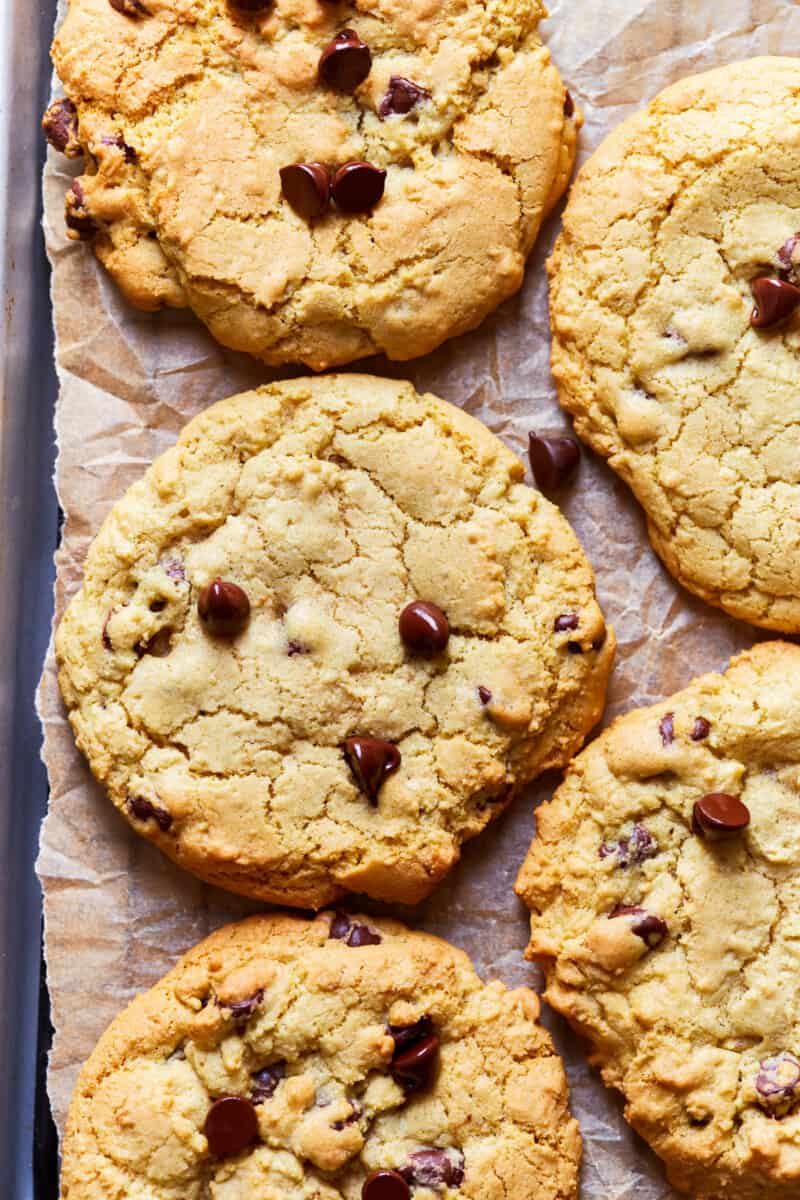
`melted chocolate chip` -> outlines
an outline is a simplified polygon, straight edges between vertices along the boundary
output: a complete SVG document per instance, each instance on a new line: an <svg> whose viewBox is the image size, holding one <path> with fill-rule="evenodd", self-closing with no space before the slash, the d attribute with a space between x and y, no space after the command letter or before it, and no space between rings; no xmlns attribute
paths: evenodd
<svg viewBox="0 0 800 1200"><path fill-rule="evenodd" d="M172 817L168 811L140 796L129 796L127 802L128 811L138 820L145 822L154 820L163 833L168 831L172 824Z"/></svg>
<svg viewBox="0 0 800 1200"><path fill-rule="evenodd" d="M702 717L698 717L695 721L691 734L691 740L696 742L701 741L708 737L711 727L710 721Z"/></svg>
<svg viewBox="0 0 800 1200"><path fill-rule="evenodd" d="M381 935L367 926L354 922L345 943L350 947L357 948L361 947L381 944L382 940Z"/></svg>
<svg viewBox="0 0 800 1200"><path fill-rule="evenodd" d="M773 276L764 276L753 281L751 288L755 301L750 320L753 328L767 328L776 325L789 317L800 303L800 289L789 282Z"/></svg>
<svg viewBox="0 0 800 1200"><path fill-rule="evenodd" d="M159 658L167 657L171 651L171 646L172 630L168 627L159 631L145 643L141 643L137 642L134 649L140 658L146 654Z"/></svg>
<svg viewBox="0 0 800 1200"><path fill-rule="evenodd" d="M485 707L492 701L492 694L491 690L483 685L478 685L476 690L481 704Z"/></svg>
<svg viewBox="0 0 800 1200"><path fill-rule="evenodd" d="M430 93L424 88L403 76L390 76L388 88L380 104L378 111L379 118L383 120L388 116L397 114L404 115L408 113L424 100L430 98Z"/></svg>
<svg viewBox="0 0 800 1200"><path fill-rule="evenodd" d="M355 214L369 212L382 198L385 186L386 171L376 167L365 161L352 161L345 164L336 171L331 184L331 192L336 205L344 212Z"/></svg>
<svg viewBox="0 0 800 1200"><path fill-rule="evenodd" d="M253 1143L258 1136L258 1121L253 1103L244 1097L234 1096L224 1096L213 1103L205 1120L203 1131L207 1139L210 1153L219 1158L231 1157L239 1153Z"/></svg>
<svg viewBox="0 0 800 1200"><path fill-rule="evenodd" d="M251 1016L263 999L263 988L250 997L238 1001L230 1002L225 1002L222 1006L229 1011L234 1018L238 1020L245 1019Z"/></svg>
<svg viewBox="0 0 800 1200"><path fill-rule="evenodd" d="M233 637L242 632L248 622L250 611L250 604L246 593L237 584L227 581L216 579L200 592L198 600L198 614L204 626L209 633L217 637Z"/></svg>
<svg viewBox="0 0 800 1200"><path fill-rule="evenodd" d="M135 163L137 159L136 151L129 145L125 141L121 133L110 135L106 135L101 138L101 144L108 146L114 146L118 148L123 152L125 160L128 164Z"/></svg>
<svg viewBox="0 0 800 1200"><path fill-rule="evenodd" d="M452 1158L442 1149L430 1148L415 1152L409 1158L407 1166L402 1169L403 1176L411 1186L423 1187L438 1191L445 1187L459 1187L464 1180L464 1155L457 1151Z"/></svg>
<svg viewBox="0 0 800 1200"><path fill-rule="evenodd" d="M85 193L79 179L74 179L65 197L65 221L69 232L81 240L89 240L97 234L99 227L97 223L91 216L87 205Z"/></svg>
<svg viewBox="0 0 800 1200"><path fill-rule="evenodd" d="M366 79L371 69L372 57L369 48L353 29L345 29L336 35L323 51L319 60L318 69L320 80L337 91L352 93Z"/></svg>
<svg viewBox="0 0 800 1200"><path fill-rule="evenodd" d="M329 928L329 938L337 940L345 940L349 933L351 926L348 916L342 912L336 912L331 922Z"/></svg>
<svg viewBox="0 0 800 1200"><path fill-rule="evenodd" d="M292 657L306 655L310 653L310 649L304 644L294 640L289 640L287 648L287 653L288 657Z"/></svg>
<svg viewBox="0 0 800 1200"><path fill-rule="evenodd" d="M434 655L443 651L447 645L450 631L448 619L443 611L433 603L415 600L404 608L399 619L399 630L401 638L408 648L419 654L426 655Z"/></svg>
<svg viewBox="0 0 800 1200"><path fill-rule="evenodd" d="M668 713L659 721L659 731L663 747L671 745L675 740L674 727L674 713Z"/></svg>
<svg viewBox="0 0 800 1200"><path fill-rule="evenodd" d="M395 1042L395 1048L392 1060L392 1074L408 1094L427 1088L432 1081L439 1055L439 1040L434 1031L432 1022L426 1017L410 1026L400 1027L389 1026L389 1031Z"/></svg>
<svg viewBox="0 0 800 1200"><path fill-rule="evenodd" d="M312 220L323 215L330 205L330 175L327 167L319 162L301 162L282 167L279 171L283 195L294 211L306 220Z"/></svg>
<svg viewBox="0 0 800 1200"><path fill-rule="evenodd" d="M580 460L580 450L577 442L572 437L542 437L530 432L529 437L529 457L534 478L539 489L545 493L555 492L565 484L576 469Z"/></svg>
<svg viewBox="0 0 800 1200"><path fill-rule="evenodd" d="M400 752L394 744L382 739L366 737L350 737L344 743L345 756L358 785L373 805L376 805L379 791L386 778L399 768L401 760Z"/></svg>
<svg viewBox="0 0 800 1200"><path fill-rule="evenodd" d="M252 1075L253 1085L251 1096L252 1104L257 1105L272 1097L281 1081L285 1076L285 1062L279 1061L260 1070Z"/></svg>
<svg viewBox="0 0 800 1200"><path fill-rule="evenodd" d="M579 655L583 653L583 648L580 642L570 640L567 644L567 649L570 654L575 655Z"/></svg>
<svg viewBox="0 0 800 1200"><path fill-rule="evenodd" d="M42 127L50 145L69 158L79 158L83 152L78 137L78 122L77 111L73 103L67 97L53 101L43 116Z"/></svg>
<svg viewBox="0 0 800 1200"><path fill-rule="evenodd" d="M569 90L565 90L563 110L566 118L569 119L573 117L575 112L575 106L574 101Z"/></svg>
<svg viewBox="0 0 800 1200"><path fill-rule="evenodd" d="M644 909L634 906L619 906L609 914L609 919L631 917L631 930L637 936L651 949L661 944L668 935L668 926L663 919L653 914L647 913Z"/></svg>
<svg viewBox="0 0 800 1200"><path fill-rule="evenodd" d="M618 868L626 868L632 865L639 865L643 862L656 856L659 848L657 842L646 828L640 824L635 824L628 838L621 839L616 843L602 845L600 849L600 857L604 858L616 855Z"/></svg>
<svg viewBox="0 0 800 1200"><path fill-rule="evenodd" d="M800 1061L793 1055L787 1052L782 1052L778 1055L761 1061L755 1085L760 1104L774 1112L787 1111L800 1097Z"/></svg>
<svg viewBox="0 0 800 1200"><path fill-rule="evenodd" d="M705 795L693 805L693 828L695 833L711 840L719 840L735 837L744 831L750 823L750 813L747 807L738 797L725 793L719 792Z"/></svg>
<svg viewBox="0 0 800 1200"><path fill-rule="evenodd" d="M379 1170L370 1174L363 1184L361 1194L362 1200L407 1200L410 1196L410 1188L401 1174L392 1170Z"/></svg>
<svg viewBox="0 0 800 1200"><path fill-rule="evenodd" d="M573 613L571 614L564 614L557 617L554 623L554 632L574 631L579 627L580 619L578 614Z"/></svg>
<svg viewBox="0 0 800 1200"><path fill-rule="evenodd" d="M797 284L800 280L798 277L798 270L795 261L795 253L797 246L800 241L800 233L796 233L785 242L778 252L778 258L783 274L787 276L790 282Z"/></svg>
<svg viewBox="0 0 800 1200"><path fill-rule="evenodd" d="M134 18L138 18L149 15L149 11L140 0L109 0L110 6L123 15Z"/></svg>

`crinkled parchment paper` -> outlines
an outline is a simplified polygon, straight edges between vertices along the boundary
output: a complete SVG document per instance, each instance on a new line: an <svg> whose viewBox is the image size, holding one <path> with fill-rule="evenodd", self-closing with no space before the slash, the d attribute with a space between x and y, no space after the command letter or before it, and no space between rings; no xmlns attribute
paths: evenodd
<svg viewBox="0 0 800 1200"><path fill-rule="evenodd" d="M45 230L53 268L53 296L61 390L56 419L60 450L56 480L66 519L58 559L57 614L77 587L86 547L111 505L157 455L173 443L183 423L211 402L277 376L256 362L222 351L190 314L140 314L127 306L86 247L65 240L62 213L68 163L53 154L45 172ZM49 1091L60 1128L78 1068L107 1024L132 996L166 973L178 955L215 927L246 912L248 903L195 882L128 829L100 792L74 745L60 704L51 653L46 665L40 699L52 793L38 864L46 901L48 971L55 1031ZM756 54L800 53L800 7L791 0L554 0L545 33L561 71L586 117L581 153L585 157L612 127L669 83L686 74ZM594 564L602 607L616 627L620 647L606 718L663 697L706 670L723 668L731 654L755 640L755 632L712 611L673 584L649 547L641 515L621 481L587 452L576 484L562 504ZM522 455L528 430L556 433L568 428L554 397L548 366L548 332L544 259L558 229L552 220L531 260L524 288L476 333L453 341L428 358L397 366L375 358L356 369L405 377L470 411ZM511 985L540 983L538 971L522 959L527 921L511 887L535 827L531 807L554 787L551 778L466 849L461 864L427 904L405 917L465 948L485 978L497 974ZM618 1101L585 1066L580 1047L560 1021L546 1014L566 1058L586 1148L583 1196L592 1200L658 1200L672 1195L657 1161L625 1127Z"/></svg>

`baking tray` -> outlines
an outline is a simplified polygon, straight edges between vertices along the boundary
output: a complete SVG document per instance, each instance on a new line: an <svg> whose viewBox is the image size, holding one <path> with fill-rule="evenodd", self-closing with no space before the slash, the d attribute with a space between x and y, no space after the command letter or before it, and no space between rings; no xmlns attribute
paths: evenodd
<svg viewBox="0 0 800 1200"><path fill-rule="evenodd" d="M41 732L33 701L49 634L52 609L53 554L58 538L58 510L53 485L53 409L56 393L47 268L41 231L41 169L45 150L38 123L50 88L48 52L56 4L0 0L0 279L4 301L0 315L0 585L4 617L0 623L0 1005L0 1197L4 1200L56 1200L58 1154L43 1081L49 1024L41 951L42 905L34 869L39 827L47 802L47 781L40 759Z"/></svg>

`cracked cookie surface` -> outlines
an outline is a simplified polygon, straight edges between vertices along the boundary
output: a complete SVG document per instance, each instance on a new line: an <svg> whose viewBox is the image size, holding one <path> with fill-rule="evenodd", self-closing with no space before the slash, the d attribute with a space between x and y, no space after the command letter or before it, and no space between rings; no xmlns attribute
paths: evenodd
<svg viewBox="0 0 800 1200"><path fill-rule="evenodd" d="M542 962L547 980L546 997L591 1044L591 1058L607 1083L625 1094L627 1119L665 1161L672 1184L703 1200L794 1200L800 1190L800 1004L797 981L800 964L800 648L774 641L735 658L725 675L705 675L664 703L623 716L575 760L552 802L537 810L539 832L517 881L517 891L532 912L529 954Z"/></svg>
<svg viewBox="0 0 800 1200"><path fill-rule="evenodd" d="M525 261L544 217L563 193L571 171L580 120L536 31L545 10L538 0L390 0L352 5L320 0L279 0L264 12L246 18L221 0L144 0L137 15L126 15L107 0L73 0L53 46L54 63L78 116L74 136L86 153L87 169L67 199L74 236L93 237L96 253L132 303L146 309L189 305L221 343L276 364L301 361L317 370L383 351L396 360L428 353L447 338L471 329L521 285ZM350 216L335 209L309 223L282 198L279 169L300 161L336 166L362 159L387 172L385 193L370 215ZM371 51L371 70L353 93L321 84L317 65L327 44L348 26Z"/></svg>
<svg viewBox="0 0 800 1200"><path fill-rule="evenodd" d="M540 1200L575 1200L580 1149L578 1126L569 1113L566 1077L548 1034L538 1022L539 1001L529 989L508 990L499 982L482 984L465 955L437 938L409 931L396 922L322 913L313 923L280 915L256 917L221 930L184 956L175 969L113 1022L83 1069L72 1100L63 1148L62 1200L106 1200L132 1196L182 1200L359 1200L365 1180L376 1171L394 1171L401 1179L399 1194L418 1200L491 1200L534 1195ZM418 1087L409 1087L398 1070L399 1058L423 1028L436 1046L431 1068ZM238 1097L223 1141L219 1120L208 1115L226 1097ZM344 927L369 931L373 944L357 945L341 940Z"/></svg>
<svg viewBox="0 0 800 1200"><path fill-rule="evenodd" d="M574 416L576 430L625 479L646 511L652 544L672 574L688 589L733 615L774 630L800 632L800 558L797 553L800 469L795 451L800 425L800 315L766 328L751 325L753 280L766 275L797 281L795 236L800 229L800 59L766 58L743 62L679 82L610 135L580 174L570 198L560 238L550 264L553 366L562 405Z"/></svg>
<svg viewBox="0 0 800 1200"><path fill-rule="evenodd" d="M79 746L125 818L181 865L212 882L253 897L318 908L348 889L407 903L423 899L457 860L462 841L475 835L541 770L567 763L601 713L615 646L595 599L592 571L570 527L555 507L523 483L524 467L485 427L453 406L398 382L346 374L275 384L215 405L189 423L179 440L115 506L89 551L82 588L64 615L55 641L60 683ZM197 610L201 594L217 578L243 588L250 605L249 623L233 638L211 636ZM450 624L446 647L435 654L415 653L401 640L399 617L414 600L438 605ZM397 761L370 792L344 757L346 741L380 738ZM376 756L368 742L361 765L370 777Z"/></svg>

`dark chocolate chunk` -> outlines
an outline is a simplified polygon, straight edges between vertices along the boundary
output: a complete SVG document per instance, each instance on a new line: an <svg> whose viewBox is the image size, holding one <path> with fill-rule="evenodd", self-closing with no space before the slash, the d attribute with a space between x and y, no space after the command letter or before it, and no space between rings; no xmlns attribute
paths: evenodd
<svg viewBox="0 0 800 1200"><path fill-rule="evenodd" d="M569 119L573 117L575 112L575 106L574 101L569 90L565 90L563 110L566 118Z"/></svg>
<svg viewBox="0 0 800 1200"><path fill-rule="evenodd" d="M251 1096L252 1104L257 1105L272 1097L281 1081L285 1076L285 1062L279 1061L260 1070L252 1075L253 1085Z"/></svg>
<svg viewBox="0 0 800 1200"><path fill-rule="evenodd" d="M753 328L768 328L780 323L791 315L800 303L800 288L789 282L774 276L764 276L753 281L751 288L755 301L750 320Z"/></svg>
<svg viewBox="0 0 800 1200"><path fill-rule="evenodd" d="M628 917L632 918L631 923L632 932L643 940L650 949L654 948L661 944L668 935L668 926L663 919L639 907L633 906L619 906L609 914L609 919Z"/></svg>
<svg viewBox="0 0 800 1200"><path fill-rule="evenodd" d="M351 928L351 924L348 915L342 912L336 912L331 922L329 928L329 938L337 940L346 940Z"/></svg>
<svg viewBox="0 0 800 1200"><path fill-rule="evenodd" d="M250 604L247 595L242 588L232 582L216 579L201 591L198 600L198 614L204 626L209 633L217 637L233 637L242 632L248 622L250 611Z"/></svg>
<svg viewBox="0 0 800 1200"><path fill-rule="evenodd" d="M357 948L365 946L376 945L381 944L382 940L381 935L367 926L359 923L354 923L351 927L349 934L346 939L346 944L350 947Z"/></svg>
<svg viewBox="0 0 800 1200"><path fill-rule="evenodd" d="M89 211L84 190L80 180L75 178L67 192L65 199L65 220L69 233L81 240L89 240L97 234L99 227Z"/></svg>
<svg viewBox="0 0 800 1200"><path fill-rule="evenodd" d="M386 171L363 161L352 161L345 164L336 171L331 184L331 192L336 205L344 212L355 214L369 212L382 198L385 186Z"/></svg>
<svg viewBox="0 0 800 1200"><path fill-rule="evenodd" d="M438 1148L429 1148L411 1154L407 1165L401 1172L410 1186L423 1187L436 1191L448 1187L458 1188L464 1180L464 1158L460 1151L455 1151L452 1156Z"/></svg>
<svg viewBox="0 0 800 1200"><path fill-rule="evenodd" d="M49 143L57 150L69 158L79 158L83 153L78 137L78 122L77 111L73 103L66 97L54 101L47 109L42 120L42 127Z"/></svg>
<svg viewBox="0 0 800 1200"><path fill-rule="evenodd" d="M283 195L293 210L306 220L312 220L323 215L330 205L330 176L327 166L318 162L300 162L283 167L279 171Z"/></svg>
<svg viewBox="0 0 800 1200"><path fill-rule="evenodd" d="M383 120L388 116L396 114L404 115L408 113L424 100L430 98L430 93L424 88L405 77L392 75L390 79L387 91L381 101L378 111L379 118Z"/></svg>
<svg viewBox="0 0 800 1200"><path fill-rule="evenodd" d="M663 747L671 745L675 740L674 727L674 713L668 713L659 721L659 731Z"/></svg>
<svg viewBox="0 0 800 1200"><path fill-rule="evenodd" d="M430 1018L424 1017L410 1026L398 1027L389 1025L389 1031L395 1042L395 1048L392 1060L392 1073L407 1093L418 1091L428 1086L432 1081L439 1055L439 1041Z"/></svg>
<svg viewBox="0 0 800 1200"><path fill-rule="evenodd" d="M345 29L336 35L323 51L319 60L318 69L320 80L337 91L352 92L368 77L371 68L372 58L369 48L353 29Z"/></svg>
<svg viewBox="0 0 800 1200"><path fill-rule="evenodd" d="M241 1000L230 1002L225 1002L221 1005L230 1012L232 1016L238 1020L247 1018L251 1016L263 999L263 988L251 996Z"/></svg>
<svg viewBox="0 0 800 1200"><path fill-rule="evenodd" d="M372 804L377 804L378 793L385 779L399 768L401 760L400 752L394 744L385 740L371 737L353 737L346 739L344 745L345 757L359 786Z"/></svg>
<svg viewBox="0 0 800 1200"><path fill-rule="evenodd" d="M168 831L172 824L172 817L168 811L144 798L139 796L129 796L127 800L127 806L130 813L138 820L145 822L154 820L163 833Z"/></svg>
<svg viewBox="0 0 800 1200"><path fill-rule="evenodd" d="M483 685L478 685L476 690L481 704L485 707L492 701L492 694L491 690Z"/></svg>
<svg viewBox="0 0 800 1200"><path fill-rule="evenodd" d="M529 437L529 459L536 484L543 493L552 493L560 489L575 471L580 461L580 450L577 442L572 437L542 437L530 432Z"/></svg>
<svg viewBox="0 0 800 1200"><path fill-rule="evenodd" d="M138 18L149 15L149 11L140 0L109 0L110 6L123 15L134 18Z"/></svg>
<svg viewBox="0 0 800 1200"><path fill-rule="evenodd" d="M579 627L580 619L578 614L573 613L571 614L564 614L557 617L554 623L554 632L574 631Z"/></svg>
<svg viewBox="0 0 800 1200"><path fill-rule="evenodd" d="M401 1174L392 1170L379 1170L370 1174L363 1184L361 1194L362 1200L409 1200L410 1194L410 1188Z"/></svg>
<svg viewBox="0 0 800 1200"><path fill-rule="evenodd" d="M450 630L448 620L444 612L433 603L422 601L414 601L404 608L399 619L399 630L401 638L407 647L419 654L432 655L442 652L448 643Z"/></svg>
<svg viewBox="0 0 800 1200"><path fill-rule="evenodd" d="M781 274L786 276L791 283L800 284L800 276L795 258L797 246L800 241L800 233L796 233L785 242L778 252L778 258L781 269Z"/></svg>
<svg viewBox="0 0 800 1200"><path fill-rule="evenodd" d="M702 717L699 717L695 720L690 739L696 742L701 741L708 737L711 727L710 721Z"/></svg>
<svg viewBox="0 0 800 1200"><path fill-rule="evenodd" d="M738 797L722 792L708 793L695 803L693 809L693 828L696 834L712 840L720 840L735 837L744 831L750 823L750 813L747 807Z"/></svg>
<svg viewBox="0 0 800 1200"><path fill-rule="evenodd" d="M210 1153L215 1157L222 1158L234 1156L252 1144L258 1138L258 1121L253 1103L247 1098L236 1096L224 1096L213 1103L205 1120L203 1131L207 1139Z"/></svg>
<svg viewBox="0 0 800 1200"><path fill-rule="evenodd" d="M777 1114L786 1113L800 1097L800 1061L793 1055L785 1051L761 1062L755 1085L761 1105Z"/></svg>

